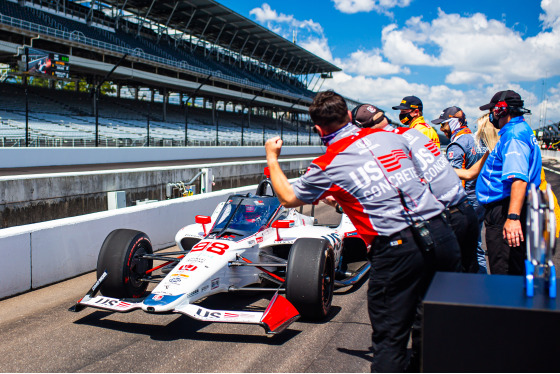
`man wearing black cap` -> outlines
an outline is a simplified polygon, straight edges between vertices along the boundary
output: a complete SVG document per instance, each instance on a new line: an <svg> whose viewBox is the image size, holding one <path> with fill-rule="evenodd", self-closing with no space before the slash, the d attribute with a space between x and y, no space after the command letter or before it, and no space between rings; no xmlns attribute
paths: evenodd
<svg viewBox="0 0 560 374"><path fill-rule="evenodd" d="M540 176L542 165L541 153L533 132L523 118L523 114L531 112L523 108L524 103L519 94L511 90L497 92L488 104L481 106L479 110L490 110L489 120L499 131L500 139L484 165L477 180L476 189L477 198L485 207L486 242L491 273L498 274L525 275L524 259L526 252L526 243L524 239L526 216L524 202L528 184L533 183L538 188L541 182Z"/></svg>
<svg viewBox="0 0 560 374"><path fill-rule="evenodd" d="M423 105L421 100L415 96L407 96L402 99L400 105L391 107L394 110L400 110L399 118L402 124L406 125L419 131L425 135L440 148L440 140L435 130L430 125L425 122L423 115Z"/></svg>
<svg viewBox="0 0 560 374"><path fill-rule="evenodd" d="M357 126L362 128L366 128L381 129L387 131L394 131L395 129L390 123L388 119L385 115L384 111L370 104L363 104L354 108L351 113L352 121Z"/></svg>
<svg viewBox="0 0 560 374"><path fill-rule="evenodd" d="M463 205L450 209L452 225L461 245L463 271L472 272L487 273L485 256L480 236L484 215L484 209L477 200L475 191L476 181L465 181L463 185L467 194L467 201L472 208L465 209ZM447 148L447 159L454 169L470 169L484 154L481 148L477 146L474 136L468 127L466 117L462 109L456 106L452 106L443 110L439 117L431 121L434 125L441 125L442 132L451 140Z"/></svg>

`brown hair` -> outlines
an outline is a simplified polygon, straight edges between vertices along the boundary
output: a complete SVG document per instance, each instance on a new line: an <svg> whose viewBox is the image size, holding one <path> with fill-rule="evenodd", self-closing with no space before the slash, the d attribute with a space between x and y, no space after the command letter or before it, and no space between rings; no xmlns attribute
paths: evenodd
<svg viewBox="0 0 560 374"><path fill-rule="evenodd" d="M348 108L345 100L342 96L331 90L319 92L315 97L309 108L309 112L313 123L327 130L333 130L330 128L335 128L342 124L345 124L350 121L348 114Z"/></svg>

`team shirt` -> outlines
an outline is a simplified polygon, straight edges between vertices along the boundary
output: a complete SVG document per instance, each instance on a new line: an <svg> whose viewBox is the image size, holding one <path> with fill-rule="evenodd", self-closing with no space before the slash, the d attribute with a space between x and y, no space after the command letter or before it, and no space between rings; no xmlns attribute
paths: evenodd
<svg viewBox="0 0 560 374"><path fill-rule="evenodd" d="M439 148L441 148L439 137L434 129L430 125L426 123L423 116L417 117L410 123L410 128L415 129L423 134L427 137Z"/></svg>
<svg viewBox="0 0 560 374"><path fill-rule="evenodd" d="M435 162L421 162L416 166L419 171L419 175L429 184L431 191L437 199L447 207L452 207L462 202L467 198L467 194L460 179L446 159L432 141L423 134L414 129L404 127L400 127L393 132L403 136L408 142L413 153L417 152L420 153L425 152L424 148L433 150L432 154L435 158ZM422 158L414 158L416 163Z"/></svg>
<svg viewBox="0 0 560 374"><path fill-rule="evenodd" d="M486 150L477 146L476 141L472 132L468 127L463 126L456 130L451 136L450 143L447 147L447 159L453 168L460 169L467 169L473 166L476 162L482 158ZM464 182L464 187L468 197L468 199L478 205L475 188L476 188L476 180Z"/></svg>
<svg viewBox="0 0 560 374"><path fill-rule="evenodd" d="M485 163L476 183L476 195L481 204L487 204L505 199L511 195L511 184L516 179L520 179L530 184L534 184L539 187L541 180L540 176L542 165L541 152L533 132L522 116L514 118L499 131L500 139Z"/></svg>
<svg viewBox="0 0 560 374"><path fill-rule="evenodd" d="M293 189L296 196L302 202L313 203L328 196L333 196L349 216L361 237L369 244L376 235L389 236L410 226L413 219L429 219L441 213L444 207L431 192L428 184L421 179L419 165L423 165L427 168L436 162L440 151L433 143L429 142L428 146L408 140L403 136L378 129L361 129L349 123L328 142L326 154L315 159L310 166L306 174L294 182ZM401 202L401 196L406 204L406 209Z"/></svg>

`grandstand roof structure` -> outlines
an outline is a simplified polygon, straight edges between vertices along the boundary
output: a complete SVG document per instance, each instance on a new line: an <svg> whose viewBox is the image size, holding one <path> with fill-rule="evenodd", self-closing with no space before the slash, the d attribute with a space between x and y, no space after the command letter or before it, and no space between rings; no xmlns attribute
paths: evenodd
<svg viewBox="0 0 560 374"><path fill-rule="evenodd" d="M145 19L151 19L162 25L178 30L184 30L200 39L209 41L222 47L256 59L296 75L336 72L341 69L249 19L212 0L104 0L104 3L109 4L122 11L127 11ZM160 32L166 32L163 27Z"/></svg>

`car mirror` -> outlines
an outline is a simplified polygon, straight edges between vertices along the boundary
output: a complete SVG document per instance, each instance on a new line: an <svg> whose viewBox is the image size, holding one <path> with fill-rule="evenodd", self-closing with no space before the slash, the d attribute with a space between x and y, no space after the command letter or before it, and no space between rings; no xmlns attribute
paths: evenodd
<svg viewBox="0 0 560 374"><path fill-rule="evenodd" d="M211 223L211 218L210 216L206 216L199 215L195 216L195 221L197 224L201 224L203 227L204 232L204 236L208 235L207 234L206 226L204 225Z"/></svg>
<svg viewBox="0 0 560 374"><path fill-rule="evenodd" d="M274 222L273 221L272 226L274 228L289 228L294 226L294 220L278 220Z"/></svg>
<svg viewBox="0 0 560 374"><path fill-rule="evenodd" d="M195 218L195 222L199 224L207 224L211 223L211 217L207 216L197 215Z"/></svg>
<svg viewBox="0 0 560 374"><path fill-rule="evenodd" d="M282 228L289 228L294 226L294 220L278 220L272 223L272 227L276 229L277 236L277 240L275 241L280 241L282 240L279 233L279 229Z"/></svg>

